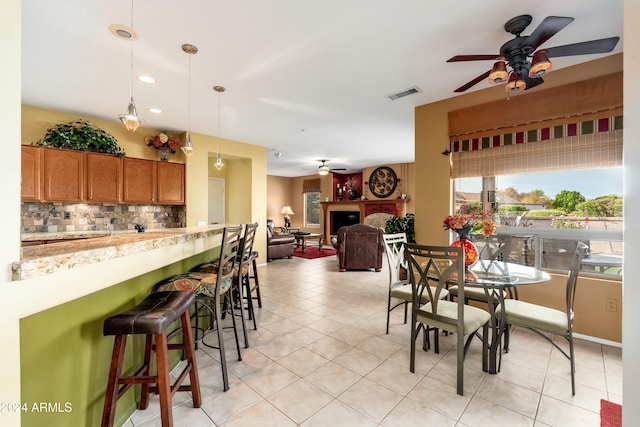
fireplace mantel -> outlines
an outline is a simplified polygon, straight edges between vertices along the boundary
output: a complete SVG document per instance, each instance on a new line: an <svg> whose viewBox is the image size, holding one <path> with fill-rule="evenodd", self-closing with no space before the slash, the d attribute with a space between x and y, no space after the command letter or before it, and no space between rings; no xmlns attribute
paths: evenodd
<svg viewBox="0 0 640 427"><path fill-rule="evenodd" d="M360 222L364 224L366 216L376 213L386 213L398 216L405 216L405 210L406 200L402 199L378 199L376 200L359 200L337 201L320 202L323 210L323 214L325 235L330 235L329 215L331 211L353 211L358 210L360 213Z"/></svg>

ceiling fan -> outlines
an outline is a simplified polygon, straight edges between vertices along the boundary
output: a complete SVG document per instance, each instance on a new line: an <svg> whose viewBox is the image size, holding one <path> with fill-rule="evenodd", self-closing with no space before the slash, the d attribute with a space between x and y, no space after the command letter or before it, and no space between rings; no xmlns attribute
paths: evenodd
<svg viewBox="0 0 640 427"><path fill-rule="evenodd" d="M321 164L318 168L318 173L321 175L326 175L330 172L340 171L344 171L347 169L345 168L338 168L334 169L329 167L326 163L328 160L320 159Z"/></svg>
<svg viewBox="0 0 640 427"><path fill-rule="evenodd" d="M605 53L613 51L620 37L613 37L536 50L541 45L573 21L572 17L547 16L529 36L520 36L532 19L532 15L521 15L511 19L505 23L504 29L516 37L503 44L498 55L457 55L447 60L447 62L455 62L485 60L492 60L496 61L491 69L458 88L453 92L464 92L486 78L492 83L506 83L505 90L511 92L530 89L544 82L542 76L551 69L552 65L548 58L590 54Z"/></svg>

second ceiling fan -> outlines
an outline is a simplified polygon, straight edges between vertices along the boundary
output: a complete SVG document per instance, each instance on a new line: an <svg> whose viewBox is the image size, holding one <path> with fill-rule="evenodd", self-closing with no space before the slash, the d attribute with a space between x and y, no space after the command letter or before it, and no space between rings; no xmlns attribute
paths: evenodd
<svg viewBox="0 0 640 427"><path fill-rule="evenodd" d="M574 20L572 17L547 16L529 36L520 36L532 20L531 15L521 15L511 19L505 23L504 29L516 37L502 45L498 54L455 55L446 62L456 62L486 60L496 61L491 69L458 88L453 92L464 92L483 80L488 78L491 83L506 83L505 89L509 92L529 89L543 83L542 75L551 70L550 58L589 54L607 53L613 50L620 38L613 37L576 43L537 50L540 46Z"/></svg>
<svg viewBox="0 0 640 427"><path fill-rule="evenodd" d="M320 160L321 164L318 168L318 173L321 175L326 175L330 172L339 171L344 171L347 169L345 168L331 168L325 163L329 160L322 159Z"/></svg>

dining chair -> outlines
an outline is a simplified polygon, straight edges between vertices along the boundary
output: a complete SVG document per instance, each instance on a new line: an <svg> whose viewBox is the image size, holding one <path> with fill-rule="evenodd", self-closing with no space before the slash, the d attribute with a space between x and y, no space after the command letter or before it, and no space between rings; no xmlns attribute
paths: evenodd
<svg viewBox="0 0 640 427"><path fill-rule="evenodd" d="M429 328L434 328L436 335L440 329L457 335L457 393L463 396L463 368L464 358L474 335L481 327L483 331L482 368L487 371L488 325L491 316L488 312L464 303L465 288L464 283L465 274L463 249L459 247L443 246L429 246L406 243L404 255L409 267L409 276L412 289L412 310L410 371L415 373L415 341L421 329L427 336ZM457 285L459 298L454 302L440 297L450 283ZM428 294L429 302L421 304L424 292ZM435 353L439 351L436 340Z"/></svg>
<svg viewBox="0 0 640 427"><path fill-rule="evenodd" d="M498 319L504 318L504 349L508 353L509 345L509 329L510 325L525 327L543 337L562 353L570 361L572 394L575 395L575 361L573 339L573 327L574 313L573 309L577 285L577 281L582 260L588 252L588 246L581 242L577 242L571 265L568 273L565 294L565 310L559 310L515 299L505 299L504 308L499 306L496 310L496 315ZM552 338L556 335L562 336L568 341L569 349L569 354L558 345ZM550 336L546 333L553 334Z"/></svg>
<svg viewBox="0 0 640 427"><path fill-rule="evenodd" d="M479 259L494 261L508 261L511 245L511 235L492 235L487 237L483 236L479 237L474 237L472 241L478 247ZM468 287L465 291L465 302L474 301L487 302L487 295L482 287ZM449 291L452 297L458 297L458 289L456 285L449 287ZM493 293L493 304L496 305L500 303L500 295ZM516 291L510 288L508 292L510 297L517 297Z"/></svg>
<svg viewBox="0 0 640 427"><path fill-rule="evenodd" d="M408 276L407 262L404 257L404 246L407 242L406 233L383 234L384 246L389 269L389 284L387 314L386 327L386 334L389 334L390 314L395 308L402 305L404 306L404 324L407 324L408 314L408 305L412 300L412 294L411 285ZM427 303L429 297L428 293L423 295L422 304ZM443 290L441 297L445 299L448 295L448 290ZM392 299L400 300L392 306Z"/></svg>

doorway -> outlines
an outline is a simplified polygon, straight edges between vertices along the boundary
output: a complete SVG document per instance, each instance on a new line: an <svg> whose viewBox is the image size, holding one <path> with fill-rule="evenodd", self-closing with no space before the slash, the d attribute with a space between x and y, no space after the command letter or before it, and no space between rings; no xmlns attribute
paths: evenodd
<svg viewBox="0 0 640 427"><path fill-rule="evenodd" d="M225 179L221 178L208 178L208 224L225 224Z"/></svg>

